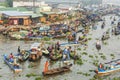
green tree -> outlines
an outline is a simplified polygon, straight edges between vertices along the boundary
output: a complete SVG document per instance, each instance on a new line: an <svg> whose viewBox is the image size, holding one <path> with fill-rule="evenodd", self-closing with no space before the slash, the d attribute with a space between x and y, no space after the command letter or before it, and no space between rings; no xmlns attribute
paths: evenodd
<svg viewBox="0 0 120 80"><path fill-rule="evenodd" d="M102 0L81 0L82 4L85 5L90 5L97 4L97 5L102 3Z"/></svg>
<svg viewBox="0 0 120 80"><path fill-rule="evenodd" d="M13 0L7 0L5 1L6 7L13 7Z"/></svg>

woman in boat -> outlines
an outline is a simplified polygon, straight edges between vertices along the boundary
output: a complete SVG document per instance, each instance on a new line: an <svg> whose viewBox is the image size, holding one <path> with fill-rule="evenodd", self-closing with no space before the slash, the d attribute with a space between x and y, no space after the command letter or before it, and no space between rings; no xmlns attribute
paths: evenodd
<svg viewBox="0 0 120 80"><path fill-rule="evenodd" d="M48 71L49 63L49 61L47 60L44 65L44 73Z"/></svg>
<svg viewBox="0 0 120 80"><path fill-rule="evenodd" d="M100 41L98 40L96 43L96 47L98 51L101 49Z"/></svg>
<svg viewBox="0 0 120 80"><path fill-rule="evenodd" d="M10 52L9 58L14 58L13 54L11 53Z"/></svg>
<svg viewBox="0 0 120 80"><path fill-rule="evenodd" d="M14 58L13 54L11 53L10 52L9 58L9 62L14 62L13 58Z"/></svg>
<svg viewBox="0 0 120 80"><path fill-rule="evenodd" d="M98 67L98 71L103 71L104 69L104 67L102 63L100 63Z"/></svg>

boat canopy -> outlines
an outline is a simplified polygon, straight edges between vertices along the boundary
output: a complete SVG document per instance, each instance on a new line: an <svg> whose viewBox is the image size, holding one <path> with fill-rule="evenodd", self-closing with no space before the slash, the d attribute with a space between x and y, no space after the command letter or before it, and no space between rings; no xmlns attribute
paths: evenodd
<svg viewBox="0 0 120 80"><path fill-rule="evenodd" d="M39 48L41 43L33 43L30 48L30 49L34 49L38 50L38 48Z"/></svg>

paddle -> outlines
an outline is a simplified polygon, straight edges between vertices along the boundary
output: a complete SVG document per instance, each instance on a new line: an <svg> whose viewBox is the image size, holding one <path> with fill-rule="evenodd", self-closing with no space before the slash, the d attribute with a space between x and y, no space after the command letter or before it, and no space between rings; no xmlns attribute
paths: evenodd
<svg viewBox="0 0 120 80"><path fill-rule="evenodd" d="M114 60L103 64L108 64L114 62L119 61L120 59L116 59L118 60Z"/></svg>

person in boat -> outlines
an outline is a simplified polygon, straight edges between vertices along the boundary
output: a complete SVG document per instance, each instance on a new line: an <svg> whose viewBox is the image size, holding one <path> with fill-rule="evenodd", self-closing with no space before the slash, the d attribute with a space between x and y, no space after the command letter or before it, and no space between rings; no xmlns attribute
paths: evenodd
<svg viewBox="0 0 120 80"><path fill-rule="evenodd" d="M73 38L76 39L77 32L76 34L75 29L72 34Z"/></svg>
<svg viewBox="0 0 120 80"><path fill-rule="evenodd" d="M111 25L114 24L114 21L111 21Z"/></svg>
<svg viewBox="0 0 120 80"><path fill-rule="evenodd" d="M11 53L10 52L9 58L14 58L13 54Z"/></svg>
<svg viewBox="0 0 120 80"><path fill-rule="evenodd" d="M19 66L18 62L17 64L17 60L18 59L14 58L14 63L13 61L14 68L18 68Z"/></svg>
<svg viewBox="0 0 120 80"><path fill-rule="evenodd" d="M44 72L47 72L48 70L49 65L49 61L47 60L44 65Z"/></svg>
<svg viewBox="0 0 120 80"><path fill-rule="evenodd" d="M100 63L98 67L98 71L103 71L104 69L104 67L102 63Z"/></svg>
<svg viewBox="0 0 120 80"><path fill-rule="evenodd" d="M69 47L65 47L64 51L63 52L63 60L67 60L66 59L70 60L70 51L68 51Z"/></svg>
<svg viewBox="0 0 120 80"><path fill-rule="evenodd" d="M96 45L101 45L100 40L97 40Z"/></svg>
<svg viewBox="0 0 120 80"><path fill-rule="evenodd" d="M33 32L32 30L29 34L28 32L28 37L29 37L33 36Z"/></svg>
<svg viewBox="0 0 120 80"><path fill-rule="evenodd" d="M12 53L10 53L9 58L9 62L13 63L13 59L14 57Z"/></svg>
<svg viewBox="0 0 120 80"><path fill-rule="evenodd" d="M55 46L57 50L60 50L60 46L59 41L55 44L57 45Z"/></svg>
<svg viewBox="0 0 120 80"><path fill-rule="evenodd" d="M103 24L101 26L102 30L104 28L105 24L105 22L103 22Z"/></svg>
<svg viewBox="0 0 120 80"><path fill-rule="evenodd" d="M20 53L20 46L18 46L18 53Z"/></svg>

